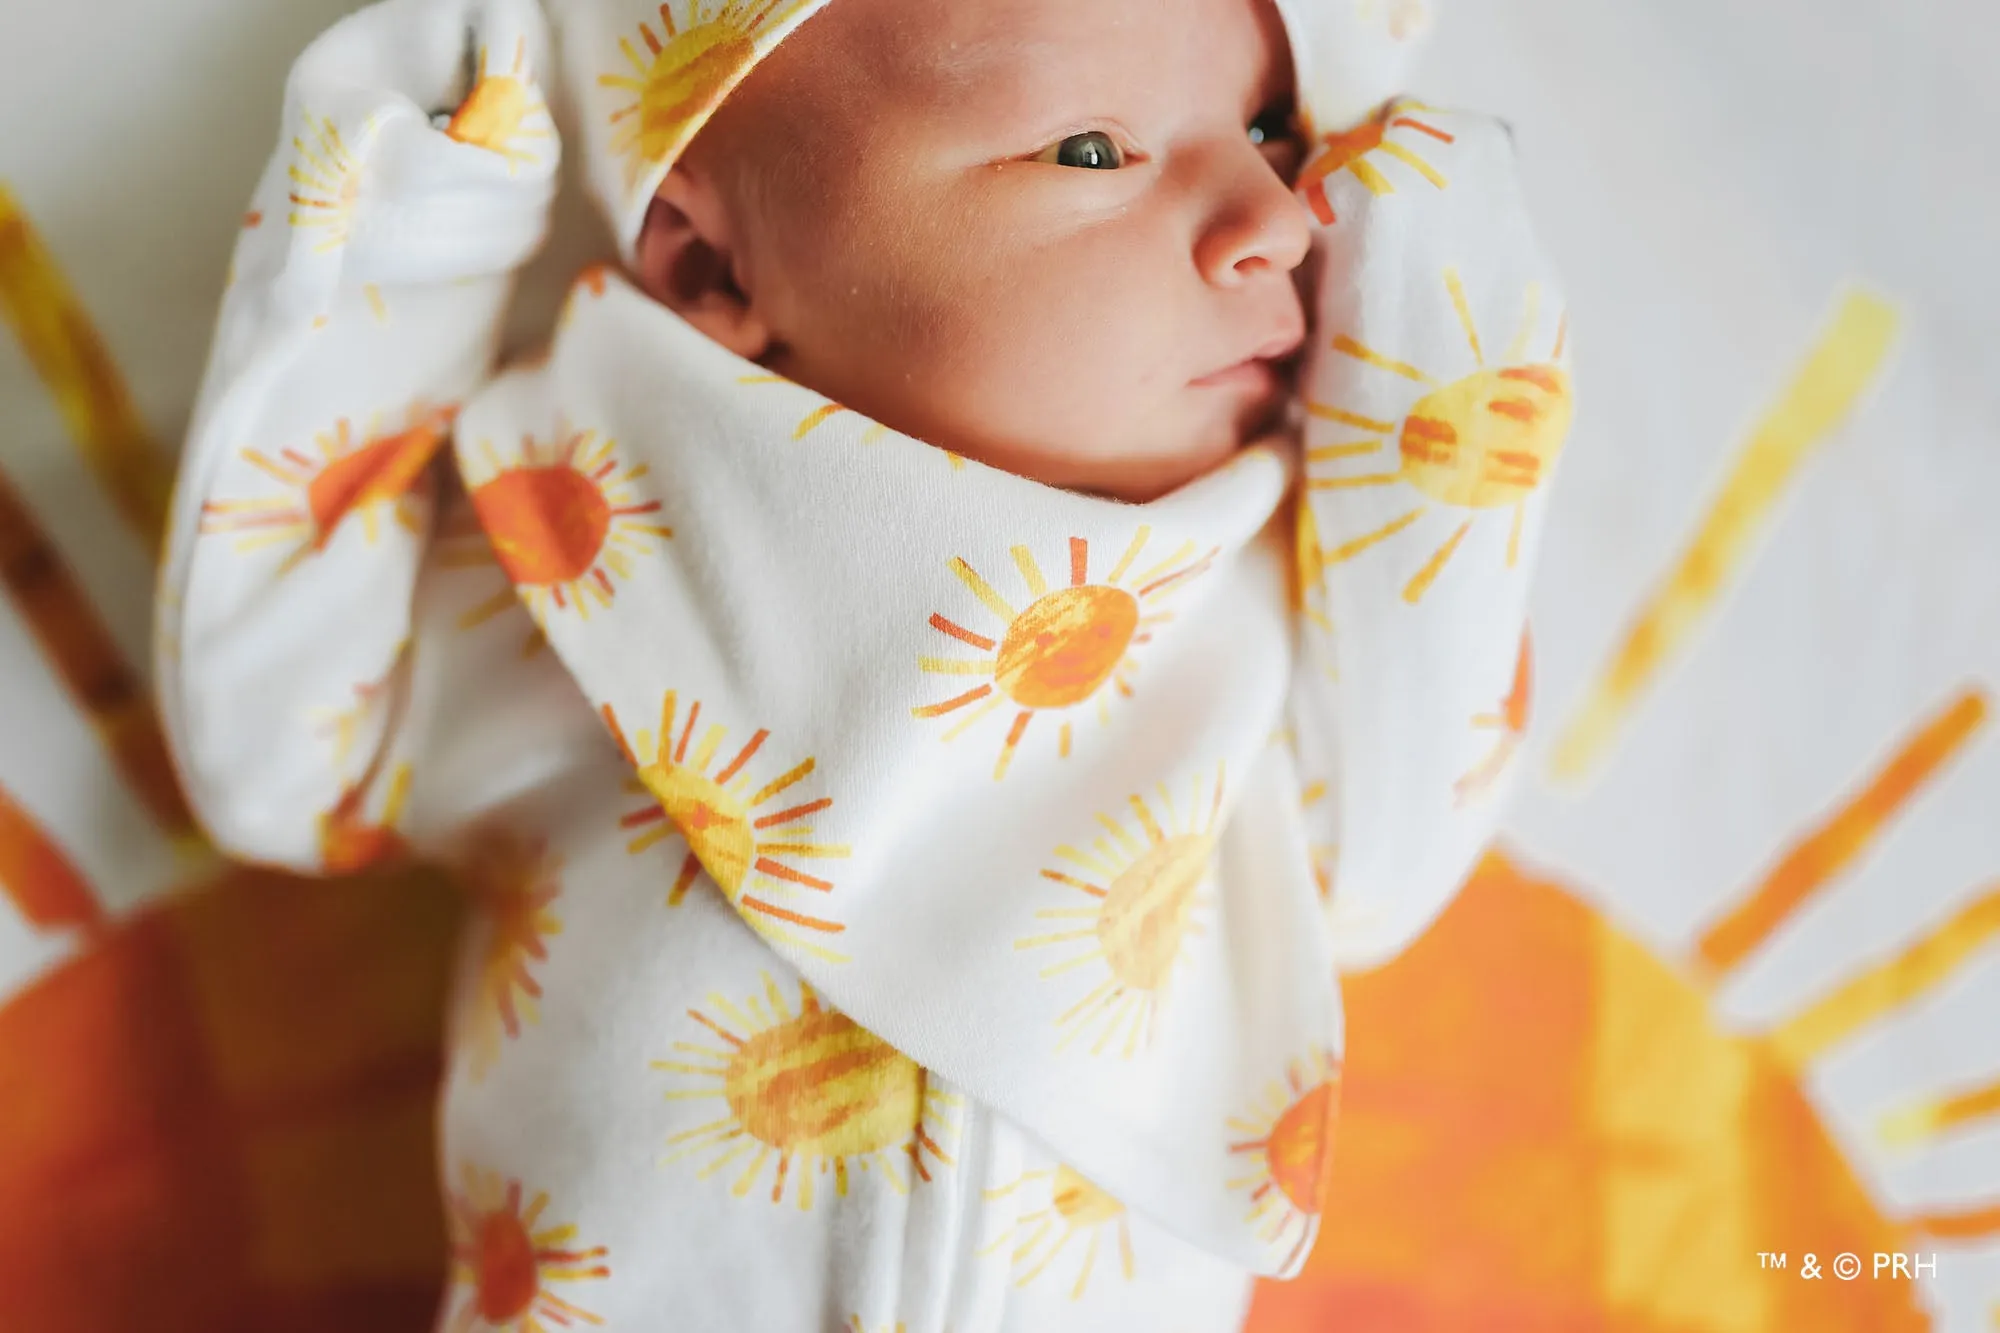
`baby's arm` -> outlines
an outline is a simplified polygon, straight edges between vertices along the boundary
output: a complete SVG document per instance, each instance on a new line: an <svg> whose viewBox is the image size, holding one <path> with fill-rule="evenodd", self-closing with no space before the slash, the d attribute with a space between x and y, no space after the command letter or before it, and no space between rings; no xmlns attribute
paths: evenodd
<svg viewBox="0 0 2000 1333"><path fill-rule="evenodd" d="M1397 953L1444 908L1495 831L1498 807L1528 717L1527 595L1551 472L1567 435L1571 411L1566 307L1532 234L1516 181L1512 137L1496 120L1397 103L1371 124L1338 140L1304 172L1299 191L1320 220L1313 342L1303 377L1307 414L1305 489L1298 544L1304 621L1294 723L1337 958L1343 967L1371 966Z"/></svg>
<svg viewBox="0 0 2000 1333"><path fill-rule="evenodd" d="M555 175L556 141L534 80L548 43L536 0L387 0L334 25L299 58L288 79L281 138L247 215L180 471L161 576L155 666L167 731L195 812L222 848L245 859L308 870L353 870L395 846L394 813L407 780L395 752L408 685L413 600L433 517L433 460L447 446L456 403L488 376L513 273L541 244Z"/></svg>

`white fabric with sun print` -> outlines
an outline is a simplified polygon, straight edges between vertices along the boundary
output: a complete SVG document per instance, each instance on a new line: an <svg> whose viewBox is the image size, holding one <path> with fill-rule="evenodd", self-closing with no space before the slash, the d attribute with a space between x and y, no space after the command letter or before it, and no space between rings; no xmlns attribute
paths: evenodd
<svg viewBox="0 0 2000 1333"><path fill-rule="evenodd" d="M1337 969L1392 955L1442 907L1487 838L1526 707L1525 593L1547 481L1569 424L1565 315L1524 221L1505 131L1484 119L1399 102L1330 135L1301 187L1321 250L1298 440L1278 436L1167 497L1138 506L1066 492L984 467L885 428L732 355L601 267L579 277L546 355L495 374L489 360L510 277L544 230L558 149L537 75L550 45L535 4L390 2L340 24L294 71L285 139L254 205L293 224L247 232L186 457L163 578L163 711L196 808L225 847L252 859L332 873L412 854L453 862L484 909L464 960L443 1123L456 1276L443 1327L986 1330L1234 1328L1253 1274L1296 1272L1325 1213L1342 1049ZM566 58L605 67L583 91L622 192L672 156L760 48L812 5L696 0L626 32L575 20Z"/></svg>

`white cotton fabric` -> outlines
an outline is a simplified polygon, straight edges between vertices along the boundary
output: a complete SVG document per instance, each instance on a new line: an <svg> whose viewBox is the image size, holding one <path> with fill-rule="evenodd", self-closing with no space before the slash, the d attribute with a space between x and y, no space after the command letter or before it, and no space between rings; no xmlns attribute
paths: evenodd
<svg viewBox="0 0 2000 1333"><path fill-rule="evenodd" d="M1364 170L1309 171L1320 228L1300 442L1277 438L1164 499L1138 506L1068 493L979 466L865 420L722 350L610 271L581 277L545 358L493 375L490 362L510 278L542 236L556 163L545 110L511 117L506 139L441 122L470 27L484 62L536 109L548 42L534 5L389 3L342 23L302 58L290 85L285 136L254 207L291 223L246 231L185 460L162 582L162 711L195 808L223 846L252 860L334 872L415 853L457 866L485 911L466 947L442 1124L456 1268L444 1328L525 1328L558 1312L632 1330L1227 1330L1240 1322L1251 1276L1296 1272L1324 1213L1342 1042L1337 970L1392 956L1446 903L1490 832L1516 722L1527 572L1568 405L1562 308L1523 219L1505 131L1479 117L1409 108L1430 171L1400 190ZM453 476L424 470L448 446Z"/></svg>

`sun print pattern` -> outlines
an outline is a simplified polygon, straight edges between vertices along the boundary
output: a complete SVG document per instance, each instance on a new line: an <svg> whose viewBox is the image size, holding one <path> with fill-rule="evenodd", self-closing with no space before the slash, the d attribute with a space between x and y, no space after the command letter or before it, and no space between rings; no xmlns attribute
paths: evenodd
<svg viewBox="0 0 2000 1333"><path fill-rule="evenodd" d="M686 1016L701 1030L673 1043L673 1057L652 1062L654 1068L674 1076L677 1085L666 1094L670 1102L721 1102L719 1116L669 1136L667 1163L694 1159L701 1179L731 1170L730 1192L741 1199L760 1187L770 1167L769 1201L781 1204L789 1188L800 1211L810 1210L825 1181L844 1199L856 1173L871 1173L900 1195L949 1165L960 1098L935 1088L922 1067L823 1002L811 986L801 979L795 1005L775 979L765 975L762 992L738 1003L716 992Z"/></svg>
<svg viewBox="0 0 2000 1333"><path fill-rule="evenodd" d="M1150 641L1154 630L1174 617L1164 603L1209 567L1218 549L1202 553L1191 539L1154 564L1141 563L1152 529L1142 525L1101 582L1090 578L1090 543L1080 536L1069 539L1068 581L1053 589L1030 548L1016 545L1010 552L1029 601L1017 608L965 559L954 556L949 568L998 623L991 635L934 612L931 628L981 656L923 656L918 667L928 675L979 679L981 683L940 702L913 707L917 719L936 719L964 712L942 735L952 742L998 710L1013 713L994 768L994 780L1004 779L1033 718L1042 711L1063 715L1057 734L1058 753L1067 758L1074 738L1067 713L1094 700L1100 721L1109 721L1109 692L1131 696L1137 664L1133 649Z"/></svg>

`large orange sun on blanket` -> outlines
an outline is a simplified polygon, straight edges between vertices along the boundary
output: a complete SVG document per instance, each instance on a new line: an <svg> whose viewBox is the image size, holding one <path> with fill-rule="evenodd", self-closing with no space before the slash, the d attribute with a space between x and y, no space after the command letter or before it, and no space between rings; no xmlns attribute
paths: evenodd
<svg viewBox="0 0 2000 1333"><path fill-rule="evenodd" d="M775 1164L768 1198L776 1204L793 1184L799 1210L813 1207L817 1177L830 1174L836 1194L846 1197L852 1171L874 1170L898 1193L908 1193L912 1180L930 1181L932 1164L951 1165L946 1147L955 1132L949 1120L960 1099L933 1088L923 1068L842 1014L825 1006L810 986L801 980L796 1011L776 981L766 975L763 992L740 1005L713 993L707 1011L687 1011L707 1035L673 1043L674 1058L655 1061L653 1067L699 1084L668 1092L669 1101L722 1100L724 1115L669 1137L670 1162L698 1156L701 1179L738 1165L730 1190L740 1199L756 1187L767 1165Z"/></svg>
<svg viewBox="0 0 2000 1333"><path fill-rule="evenodd" d="M618 43L628 71L599 75L598 85L624 94L626 100L609 117L614 130L611 148L624 159L627 186L635 185L651 166L677 157L703 121L758 61L765 38L816 0L683 0L684 16L677 19L672 2L659 5L659 28L642 22L637 33L645 54L628 38Z"/></svg>
<svg viewBox="0 0 2000 1333"><path fill-rule="evenodd" d="M1068 1296L1079 1301L1088 1289L1106 1235L1115 1234L1119 1264L1125 1280L1132 1281L1136 1270L1129 1215L1124 1205L1067 1165L1051 1169L1027 1172L1009 1184L984 1191L986 1201L998 1201L1021 1190L1035 1188L1046 1182L1050 1190L1048 1204L1019 1213L1011 1227L979 1253L983 1257L1012 1245L1011 1264L1020 1271L1015 1285L1025 1287L1049 1270L1076 1239L1088 1237Z"/></svg>
<svg viewBox="0 0 2000 1333"><path fill-rule="evenodd" d="M524 1204L522 1184L468 1165L462 1169L462 1187L450 1195L448 1215L453 1286L447 1301L452 1312L445 1326L448 1333L554 1333L582 1325L601 1326L603 1319L556 1292L554 1287L610 1277L605 1246L577 1247L575 1225L538 1227L550 1197L540 1192Z"/></svg>
<svg viewBox="0 0 2000 1333"><path fill-rule="evenodd" d="M1150 640L1153 629L1174 617L1160 605L1210 566L1217 550L1201 554L1190 539L1163 560L1141 566L1141 556L1152 535L1150 527L1142 526L1102 581L1091 581L1087 539L1070 538L1068 582L1053 590L1028 546L1011 548L1029 603L1022 609L1011 604L962 557L949 562L953 573L1001 623L998 639L965 627L939 613L930 616L933 629L987 656L972 658L922 657L918 665L929 675L987 678L973 688L941 702L912 708L915 717L929 719L969 709L942 737L951 741L995 711L1010 707L1015 712L994 769L995 780L1003 779L1035 713L1045 711L1062 712L1096 699L1100 721L1109 720L1108 690L1130 696L1136 661L1130 650ZM1066 758L1072 743L1071 722L1061 722L1057 751Z"/></svg>
<svg viewBox="0 0 2000 1333"><path fill-rule="evenodd" d="M1455 143L1455 136L1409 113L1430 110L1417 102L1394 102L1352 130L1322 137L1322 150L1302 171L1294 188L1305 192L1309 205L1320 223L1328 226L1338 221L1327 191L1327 181L1344 170L1350 173L1375 196L1395 193L1395 183L1369 159L1387 157L1397 160L1437 189L1448 188L1448 179L1414 147L1422 141L1410 137L1417 134L1446 145ZM1411 133L1391 138L1394 130L1406 130Z"/></svg>
<svg viewBox="0 0 2000 1333"><path fill-rule="evenodd" d="M1250 1163L1250 1173L1229 1182L1232 1189L1248 1190L1251 1203L1249 1219L1267 1243L1290 1246L1282 1268L1290 1271L1314 1233L1312 1223L1323 1210L1331 1178L1333 1127L1338 1110L1339 1066L1331 1053L1318 1053L1289 1067L1284 1086L1271 1084L1249 1115L1229 1120L1229 1129L1239 1137L1229 1148Z"/></svg>
<svg viewBox="0 0 2000 1333"><path fill-rule="evenodd" d="M535 155L520 146L521 141L554 138L554 129L548 110L527 69L525 37L518 39L511 66L501 73L493 70L487 49L482 47L477 59L479 78L444 130L449 137L494 152L507 160L511 170L534 160Z"/></svg>
<svg viewBox="0 0 2000 1333"><path fill-rule="evenodd" d="M488 440L479 442L479 464L467 469L468 494L494 555L539 623L553 609L588 616L592 601L603 607L612 604L616 579L631 577L633 558L654 551L657 542L672 537L672 529L648 519L662 508L661 501L641 501L632 484L647 474L645 464L627 465L618 460L615 442L588 430L562 432L550 442L526 436L514 456L504 459ZM511 602L511 594L503 593L467 617L472 623L496 613Z"/></svg>
<svg viewBox="0 0 2000 1333"><path fill-rule="evenodd" d="M533 969L548 958L548 941L561 931L562 923L551 908L561 893L560 863L543 844L496 834L478 845L459 877L481 917L486 933L466 1027L473 1078L483 1078L496 1062L504 1042L518 1037L524 1025L536 1023L542 988Z"/></svg>
<svg viewBox="0 0 2000 1333"><path fill-rule="evenodd" d="M339 249L348 239L361 190L362 159L348 146L332 120L304 113L302 134L292 139L293 159L287 173L293 187L288 196L292 209L289 219L292 227L323 230L324 235L316 249L323 253Z"/></svg>
<svg viewBox="0 0 2000 1333"><path fill-rule="evenodd" d="M758 729L717 769L725 750L727 728L719 723L700 729L702 704L693 700L681 720L676 692L668 691L663 700L657 733L644 727L628 737L609 704L602 710L606 723L638 773L638 785L655 803L620 820L624 828L642 830L627 849L635 855L671 837L683 838L688 849L667 901L677 906L702 869L759 932L833 962L845 959L824 944L825 937L845 931L845 926L818 914L818 904L835 890L832 881L802 869L800 863L844 859L851 853L847 845L814 842L811 819L833 806L832 797L802 798L793 790L813 775L817 762L810 757L763 781L756 761L771 733Z"/></svg>
<svg viewBox="0 0 2000 1333"><path fill-rule="evenodd" d="M237 550L248 551L276 545L290 546L280 570L285 572L326 547L348 516L359 516L370 543L378 539L380 517L385 511L406 530L418 531L416 503L429 463L450 434L455 408L418 405L410 409L403 427L383 434L373 426L359 436L345 417L313 439L319 455L288 447L272 455L248 448L239 456L286 488L282 495L249 499L217 499L203 504L199 532L234 534Z"/></svg>
<svg viewBox="0 0 2000 1333"><path fill-rule="evenodd" d="M1070 954L1041 967L1045 979L1085 967L1102 974L1096 985L1058 1018L1058 1050L1092 1033L1091 1055L1113 1050L1129 1058L1151 1038L1161 1004L1187 938L1200 930L1194 919L1199 889L1209 874L1224 797L1224 771L1219 765L1213 776L1196 775L1183 809L1163 783L1158 791L1159 811L1142 796L1129 797L1132 825L1102 813L1097 816L1102 832L1088 847L1060 845L1054 855L1065 867L1041 871L1043 878L1082 894L1087 905L1041 908L1035 918L1060 928L1015 941L1017 950L1056 948Z"/></svg>
<svg viewBox="0 0 2000 1333"><path fill-rule="evenodd" d="M1451 559L1481 512L1511 508L1512 526L1508 548L1509 567L1516 563L1526 503L1548 476L1566 440L1572 413L1569 375L1560 364L1566 342L1566 315L1559 324L1551 350L1543 360L1526 359L1540 316L1540 287L1528 286L1520 328L1498 364L1489 366L1458 270L1448 267L1442 274L1477 370L1447 383L1342 334L1333 338L1333 349L1375 370L1425 388L1399 423L1376 419L1337 405L1312 402L1307 405L1310 416L1363 434L1363 438L1310 447L1307 454L1311 492L1408 485L1425 500L1375 530L1343 541L1322 554L1326 565L1343 562L1411 526L1436 504L1471 511L1408 582L1402 594L1409 603L1418 602ZM1397 436L1401 464L1393 470L1329 475L1313 474L1317 465L1379 454Z"/></svg>

